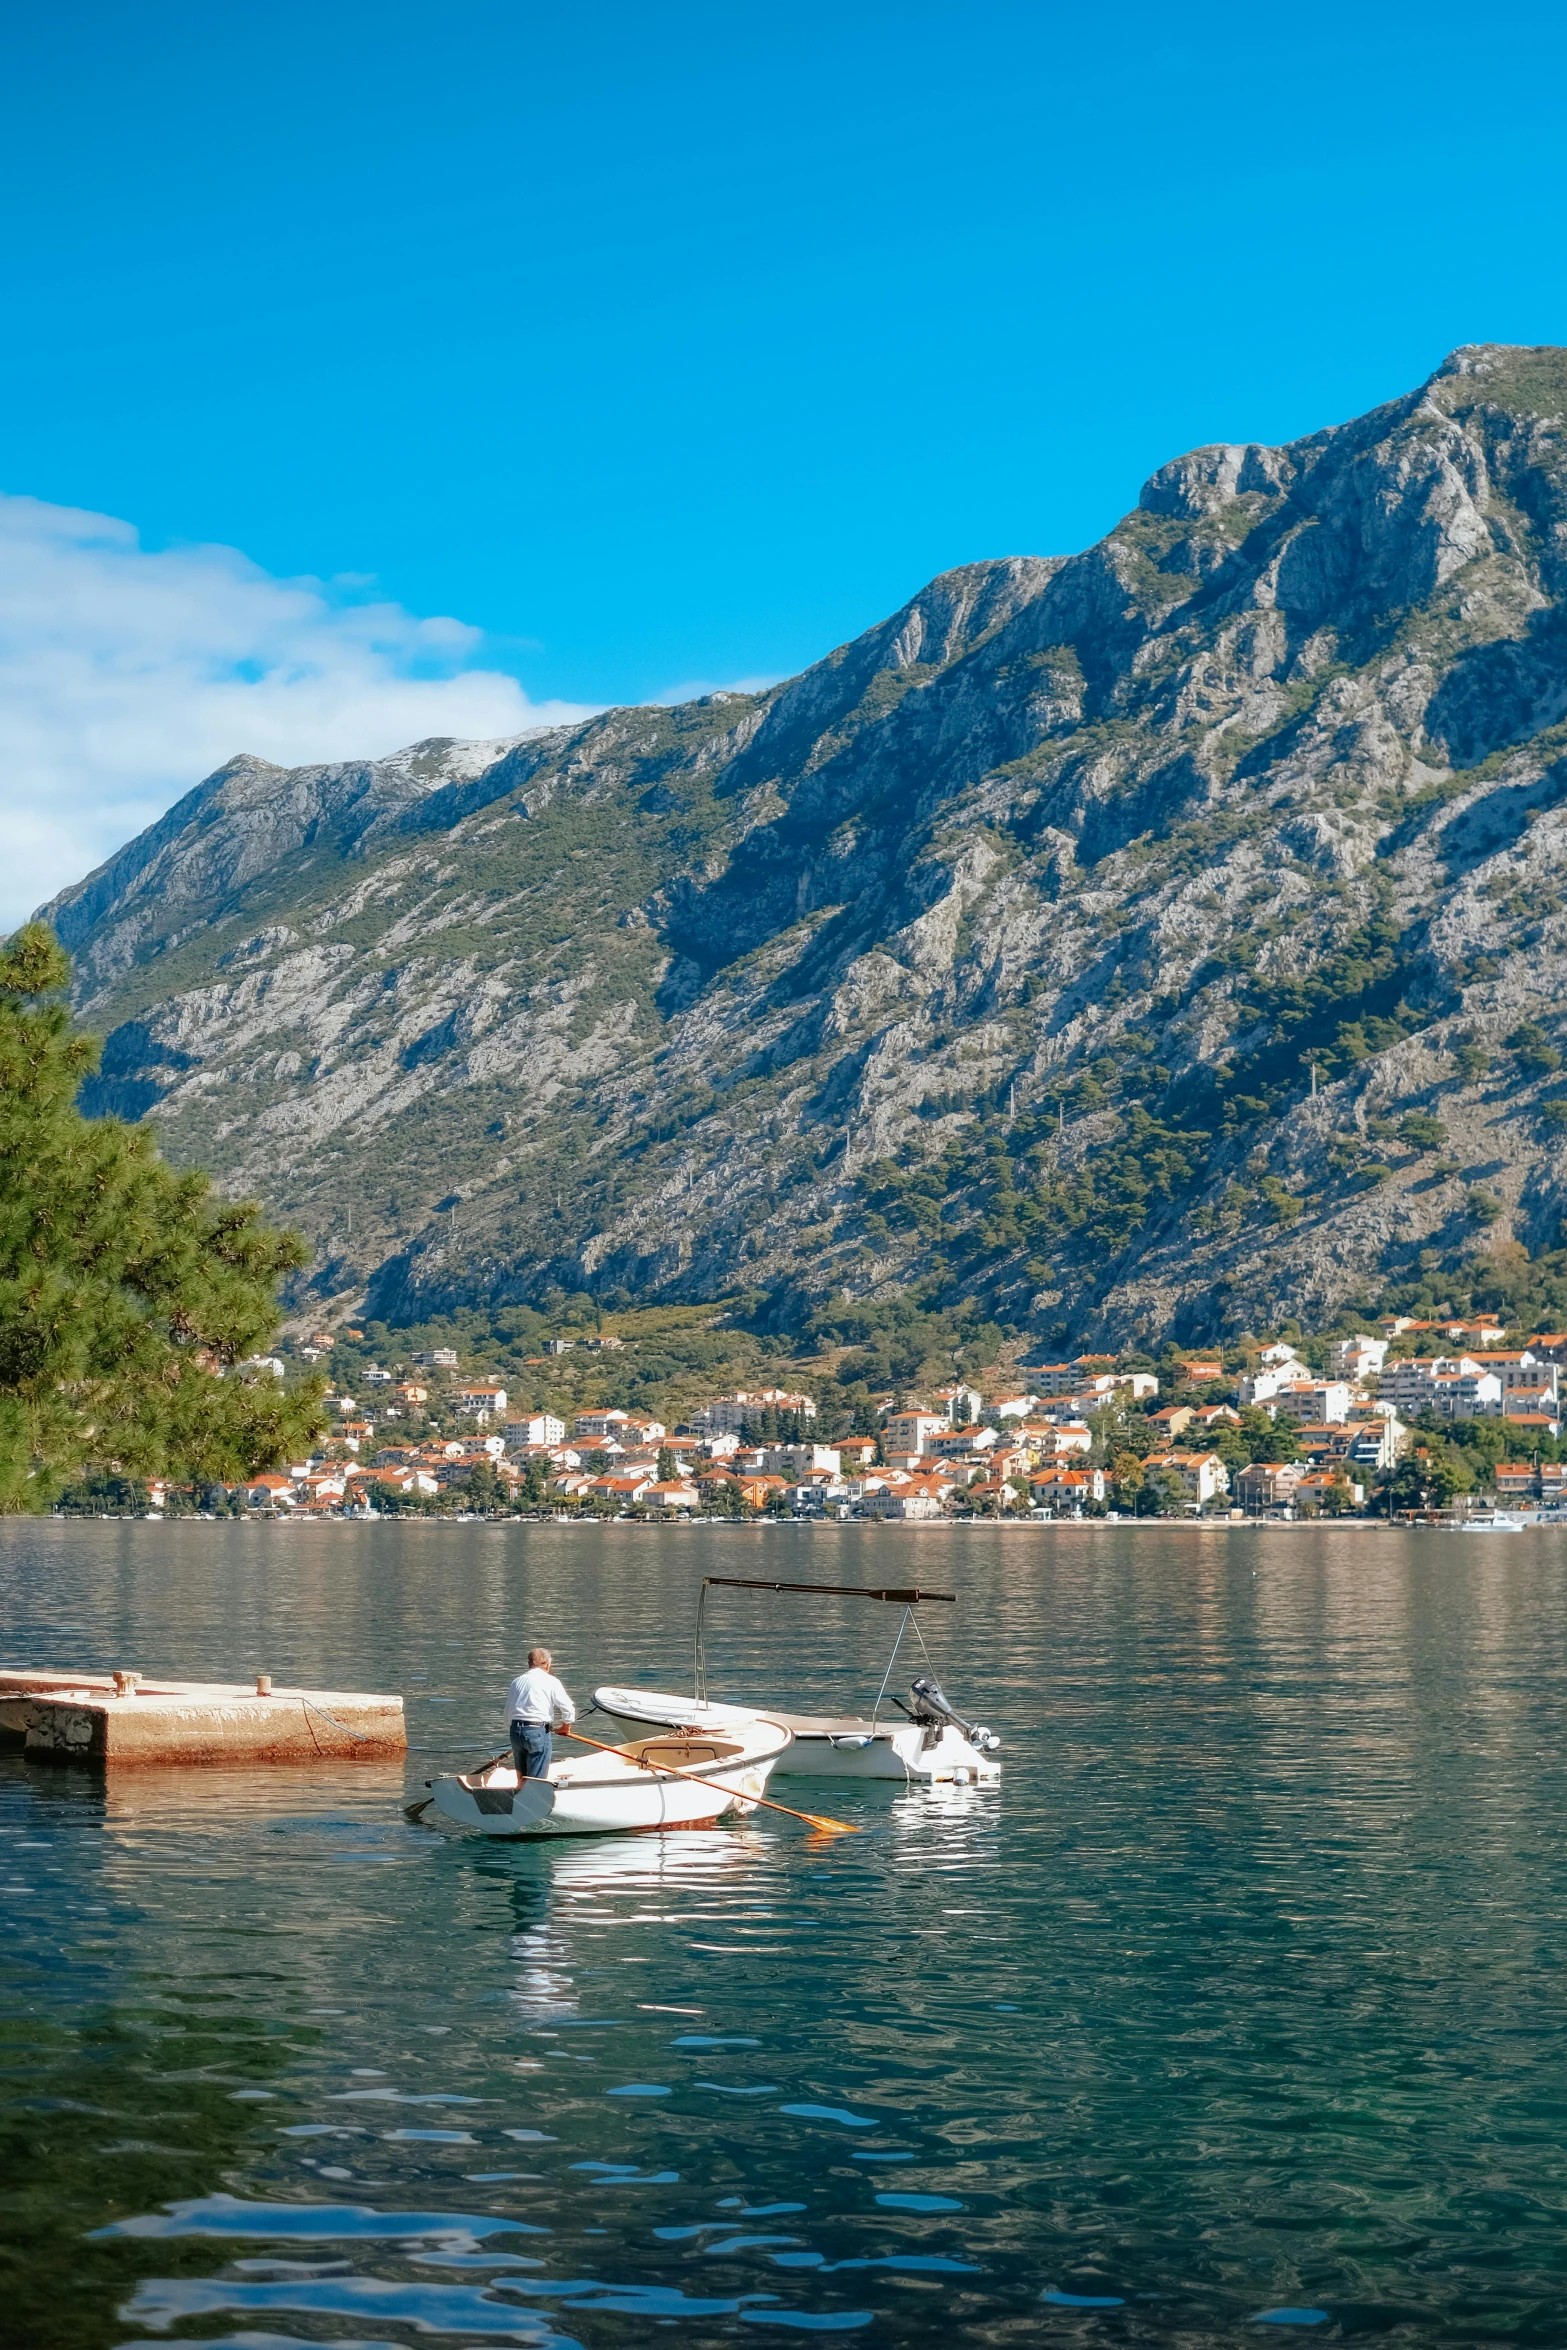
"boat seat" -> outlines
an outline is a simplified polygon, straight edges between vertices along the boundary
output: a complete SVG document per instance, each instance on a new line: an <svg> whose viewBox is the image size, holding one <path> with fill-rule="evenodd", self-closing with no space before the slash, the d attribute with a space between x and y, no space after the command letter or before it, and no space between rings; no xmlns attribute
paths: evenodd
<svg viewBox="0 0 1567 2350"><path fill-rule="evenodd" d="M680 1768L715 1764L742 1751L739 1745L731 1742L662 1739L641 1740L625 1749L628 1753L639 1756L648 1763L668 1768Z"/></svg>

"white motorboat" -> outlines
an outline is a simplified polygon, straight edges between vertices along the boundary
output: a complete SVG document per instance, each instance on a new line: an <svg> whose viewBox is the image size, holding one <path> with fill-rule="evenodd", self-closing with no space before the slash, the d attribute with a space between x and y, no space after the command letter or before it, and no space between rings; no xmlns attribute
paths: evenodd
<svg viewBox="0 0 1567 2350"><path fill-rule="evenodd" d="M766 1579L706 1577L703 1583L697 1622L694 1696L615 1685L595 1690L595 1704L630 1738L661 1728L692 1733L738 1733L740 1725L756 1717L752 1709L706 1698L703 1629L707 1592L712 1585L777 1593L822 1593L903 1604L904 1616L870 1717L796 1714L769 1706L766 1717L789 1729L792 1740L775 1767L780 1776L919 1782L992 1783L1000 1778L999 1739L983 1725L966 1721L949 1704L933 1674L915 1679L907 1699L886 1696L897 1649L918 1605L933 1602L954 1603L951 1593L794 1583ZM890 1719L881 1711L885 1699L902 1718Z"/></svg>
<svg viewBox="0 0 1567 2350"><path fill-rule="evenodd" d="M1499 1510L1476 1515L1461 1522L1459 1531L1471 1534L1489 1534L1518 1533L1525 1530L1524 1521Z"/></svg>
<svg viewBox="0 0 1567 2350"><path fill-rule="evenodd" d="M792 1742L776 1766L779 1775L823 1778L977 1782L999 1778L1000 1762L952 1723L774 1713L769 1717L791 1730ZM743 1707L646 1689L603 1686L595 1691L595 1703L629 1737L646 1734L655 1727L694 1733L733 1731L756 1717Z"/></svg>
<svg viewBox="0 0 1567 2350"><path fill-rule="evenodd" d="M765 1792L768 1777L791 1743L790 1729L774 1717L753 1713L713 1729L634 1736L622 1745L553 1763L547 1777L520 1780L511 1760L498 1760L476 1771L430 1781L432 1804L445 1818L486 1836L507 1838L605 1834L706 1828L748 1815Z"/></svg>

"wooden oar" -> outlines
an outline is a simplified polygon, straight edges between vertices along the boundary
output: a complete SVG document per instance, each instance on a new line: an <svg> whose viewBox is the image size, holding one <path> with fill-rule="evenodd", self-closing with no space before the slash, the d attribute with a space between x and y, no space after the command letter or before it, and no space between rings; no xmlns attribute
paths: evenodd
<svg viewBox="0 0 1567 2350"><path fill-rule="evenodd" d="M658 1776L677 1776L732 1797L741 1792L683 1769L677 1770L652 1763L620 1746L614 1746L588 1737L570 1728L558 1728L555 1734L569 1738L626 1761L632 1762ZM743 1800L799 1820L819 1831L830 1833L860 1833L856 1825L831 1818L798 1811L763 1796L744 1796Z"/></svg>

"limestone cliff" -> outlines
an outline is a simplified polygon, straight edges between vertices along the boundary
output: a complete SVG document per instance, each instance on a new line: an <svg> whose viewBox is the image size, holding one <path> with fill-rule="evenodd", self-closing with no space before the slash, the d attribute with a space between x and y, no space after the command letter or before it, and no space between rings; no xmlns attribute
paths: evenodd
<svg viewBox="0 0 1567 2350"><path fill-rule="evenodd" d="M157 1119L168 1149L260 1194L317 1245L316 1287L401 1317L439 1300L536 1296L545 1286L706 1297L741 1288L876 1291L923 1274L1032 1331L1195 1337L1332 1306L1408 1268L1517 1238L1554 1242L1563 1209L1559 874L1567 825L1567 351L1465 348L1407 398L1283 448L1212 446L1161 467L1117 529L1075 558L983 561L938 578L892 618L769 694L622 711L506 744L425 743L390 760L286 772L237 758L48 912L77 957L82 1016L110 1032L96 1106Z"/></svg>

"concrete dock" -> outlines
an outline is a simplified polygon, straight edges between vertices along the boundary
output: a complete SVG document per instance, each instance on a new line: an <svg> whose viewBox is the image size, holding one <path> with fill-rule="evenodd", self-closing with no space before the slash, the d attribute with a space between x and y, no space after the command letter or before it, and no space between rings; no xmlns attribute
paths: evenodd
<svg viewBox="0 0 1567 2350"><path fill-rule="evenodd" d="M33 1759L102 1766L314 1763L324 1759L379 1761L407 1752L402 1696L274 1687L266 1674L244 1684L197 1683L127 1671L97 1674L23 1668L0 1670L0 1745L21 1746Z"/></svg>

